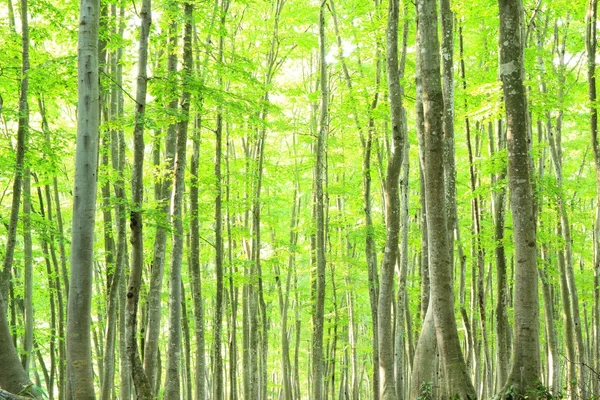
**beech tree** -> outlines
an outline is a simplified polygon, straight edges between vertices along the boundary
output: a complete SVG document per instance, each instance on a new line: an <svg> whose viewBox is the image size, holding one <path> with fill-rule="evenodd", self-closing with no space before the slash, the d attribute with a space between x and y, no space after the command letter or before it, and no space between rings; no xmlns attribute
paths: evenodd
<svg viewBox="0 0 600 400"><path fill-rule="evenodd" d="M73 214L71 248L71 263L69 295L67 318L67 397L86 399L95 399L94 379L92 365L91 332L92 281L93 277L94 235L96 204L99 124L99 80L98 57L98 34L100 7L99 0L82 0L80 4L80 27L78 39L78 87L77 142L75 166L75 183L73 195Z"/></svg>
<svg viewBox="0 0 600 400"><path fill-rule="evenodd" d="M500 34L499 38L500 54L500 75L502 80L507 124L508 171L515 246L515 281L514 310L515 314L513 355L509 374L506 382L500 393L512 390L519 396L525 396L530 391L535 389L540 378L539 319L536 238L533 197L530 171L527 120L527 101L523 77L523 8L520 0L500 0Z"/></svg>
<svg viewBox="0 0 600 400"><path fill-rule="evenodd" d="M478 398L596 398L600 385L590 368L598 371L600 302L599 277L597 100L596 95L597 2L500 0L498 10L479 0L469 3L447 1L272 0L265 2L172 0L161 2L55 2L51 5L8 0L0 2L0 49L0 238L4 238L0 310L0 397L107 398L323 399Z"/></svg>

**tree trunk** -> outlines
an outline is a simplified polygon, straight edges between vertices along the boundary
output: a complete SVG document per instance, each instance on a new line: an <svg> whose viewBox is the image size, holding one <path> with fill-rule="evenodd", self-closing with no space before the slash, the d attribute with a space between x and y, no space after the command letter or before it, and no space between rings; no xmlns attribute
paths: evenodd
<svg viewBox="0 0 600 400"><path fill-rule="evenodd" d="M437 16L435 0L418 0L417 7L419 21L418 38L421 47L420 56L423 91L423 105L425 126L424 155L425 195L426 199L431 287L431 297L437 342L439 346L448 397L457 396L462 399L476 399L476 393L468 375L458 337L456 322L454 316L454 300L452 270L450 263L450 249L448 245L448 228L446 216L443 153L443 98L440 77L439 45L437 31Z"/></svg>
<svg viewBox="0 0 600 400"><path fill-rule="evenodd" d="M399 176L402 163L405 126L402 102L402 96L403 90L400 84L399 62L398 55L398 34L399 0L390 0L388 10L388 22L386 34L387 42L387 64L389 97L392 128L392 149L386 170L385 194L386 244L381 269L381 278L379 287L378 308L378 318L379 362L380 380L379 395L381 400L396 400L396 395L394 364L392 321L392 304L394 268L398 258L398 251L400 224Z"/></svg>
<svg viewBox="0 0 600 400"><path fill-rule="evenodd" d="M165 176L156 185L155 194L157 202L161 205L157 225L153 249L153 255L147 306L148 314L144 347L144 370L153 389L159 386L158 355L158 347L161 328L161 317L164 268L166 256L167 232L171 224L171 210L173 182L173 176L170 172L174 170L174 165L177 137L177 122L171 122L168 127L165 142L165 156L164 167L166 171ZM177 23L174 19L168 27L168 67L169 89L176 94L177 54L176 50L177 44ZM174 94L167 107L168 111L174 115L177 115L178 99ZM155 166L160 165L160 153L159 144L157 139L155 151L154 162Z"/></svg>
<svg viewBox="0 0 600 400"><path fill-rule="evenodd" d="M71 268L67 320L67 398L95 399L90 336L95 215L96 207L97 173L99 125L98 48L99 0L81 0L78 46L78 121L75 168L75 181L71 249Z"/></svg>
<svg viewBox="0 0 600 400"><path fill-rule="evenodd" d="M30 63L29 58L29 36L27 6L27 0L21 0L22 28L22 60L19 105L18 116L17 137L15 161L15 176L13 184L11 210L5 247L1 281L0 282L0 296L6 301L7 295L13 263L21 198L23 187L23 182L25 171L25 156L28 147L29 127L29 111L28 96ZM0 386L2 383L2 378L0 372Z"/></svg>
<svg viewBox="0 0 600 400"><path fill-rule="evenodd" d="M22 67L21 71L22 77L20 90L15 171L15 178L13 184L11 212L4 255L2 275L0 282L0 349L4 349L0 354L0 363L3 367L0 371L0 387L15 393L21 393L23 389L31 385L29 378L20 362L10 330L6 314L9 294L10 279L13 263L22 188L22 184L25 171L24 160L27 149L29 122L28 88L29 78L29 36L27 6L27 0L21 0L22 42ZM14 28L14 15L11 20Z"/></svg>
<svg viewBox="0 0 600 400"><path fill-rule="evenodd" d="M424 176L424 121L422 95L421 62L417 56L416 65L416 125L419 144L419 160L421 219L421 250L420 264L421 286L420 311L423 321L414 356L411 377L411 388L408 397L413 400L424 394L428 386L431 385L432 395L435 396L437 392L436 375L436 364L433 360L437 359L437 345L431 303L429 257L428 232ZM418 53L421 49L417 40L416 48Z"/></svg>
<svg viewBox="0 0 600 400"><path fill-rule="evenodd" d="M23 183L23 230L24 252L24 326L25 330L24 345L24 353L22 357L22 364L26 374L29 374L32 361L33 353L34 316L33 313L33 287L34 283L33 270L33 251L31 231L31 181L29 168L25 168Z"/></svg>
<svg viewBox="0 0 600 400"><path fill-rule="evenodd" d="M409 144L407 136L404 136L402 173L400 182L401 190L401 229L399 263L398 289L397 293L395 336L395 363L396 395L398 399L402 399L406 397L408 382L405 372L409 370L406 365L405 361L409 357L405 357L406 339L406 335L405 324L405 318L407 291L407 278L409 265L408 261L409 257L408 253L409 245L409 174Z"/></svg>
<svg viewBox="0 0 600 400"><path fill-rule="evenodd" d="M598 141L598 118L596 100L597 102L596 75L597 19L597 0L589 0L588 8L586 16L586 35L587 65L588 95L590 114L590 129L592 146L596 176L597 196L596 205L596 217L594 231L594 304L593 320L594 347L591 359L595 360L593 367L596 371L600 371L600 149ZM600 395L600 383L598 379L594 379L593 395L597 396Z"/></svg>
<svg viewBox="0 0 600 400"><path fill-rule="evenodd" d="M190 225L190 273L192 284L192 292L194 311L194 319L195 327L194 331L196 343L195 372L194 386L195 388L195 398L203 400L206 392L205 383L205 336L204 332L205 328L203 299L202 290L202 281L200 269L199 250L200 252L199 239L198 201L199 191L198 172L200 149L200 124L199 117L197 117L195 130L193 140L193 152L190 165L191 178L190 193L190 212L191 216Z"/></svg>
<svg viewBox="0 0 600 400"><path fill-rule="evenodd" d="M539 323L539 315L537 273L537 258L533 197L530 176L527 123L528 119L526 95L523 79L524 72L523 61L522 25L523 12L521 0L499 0L500 18L500 74L502 79L507 122L508 166L511 212L512 210L516 260L515 281L514 312L515 316L513 357L508 378L500 393L504 393L511 386L517 395L525 395L529 389L535 389L540 378Z"/></svg>
<svg viewBox="0 0 600 400"><path fill-rule="evenodd" d="M365 253L368 272L369 287L369 296L371 311L371 317L372 337L371 341L373 370L372 375L372 392L373 400L379 400L379 363L377 327L377 304L378 284L377 255L374 237L372 211L371 188L371 158L373 138L375 131L375 120L372 112L377 108L379 97L379 89L381 73L381 61L379 45L376 46L374 56L376 61L375 83L376 89L369 107L369 113L366 136L359 119L359 112L355 105L352 80L344 57L343 44L339 31L334 1L329 0L330 8L334 24L338 48L338 56L341 62L346 84L351 95L356 127L359 132L363 151L362 169L363 195L366 235L365 236ZM359 396L354 390L353 395ZM359 379L353 375L353 379ZM376 7L379 2L376 0Z"/></svg>
<svg viewBox="0 0 600 400"><path fill-rule="evenodd" d="M223 222L222 209L222 174L221 170L222 158L223 109L220 105L217 112L215 135L216 140L215 145L215 161L214 172L216 185L215 214L215 262L216 284L215 312L213 321L214 327L213 332L214 336L213 343L213 398L218 399L223 399L224 395L222 345L222 339L224 304L224 287L223 276L224 272L223 259L223 241L222 226ZM220 13L220 29L225 29L225 22L229 6L229 0L221 0ZM220 63L223 63L224 57L224 35L222 31L219 35L219 48L218 59ZM219 88L223 86L222 76L219 76L218 81Z"/></svg>
<svg viewBox="0 0 600 400"><path fill-rule="evenodd" d="M325 285L326 251L326 238L323 182L325 178L326 163L325 158L325 144L328 131L328 102L329 98L326 57L325 28L325 10L326 2L322 2L319 17L319 49L321 104L319 130L317 138L316 151L315 185L316 243L316 293L313 299L312 314L313 321L312 344L311 352L312 356L312 399L319 400L323 399L323 383L324 379L323 368L323 342L324 320Z"/></svg>
<svg viewBox="0 0 600 400"><path fill-rule="evenodd" d="M507 285L507 271L505 250L504 243L504 237L506 201L506 191L504 185L492 193L492 210L494 221L494 228L496 276L497 293L495 311L496 322L497 372L496 387L501 388L508 376L510 357L510 340L509 331L510 327L507 314L508 300L509 295ZM498 133L498 151L504 150L505 146L505 141L501 119L498 123L497 135ZM503 181L506 176L506 168L504 168L497 174L493 174L492 179L492 184ZM494 143L495 142L493 133L490 133L490 154L496 154Z"/></svg>
<svg viewBox="0 0 600 400"><path fill-rule="evenodd" d="M145 114L147 85L147 63L149 31L151 22L151 0L144 0L142 4L141 19L136 96L135 119L133 136L134 142L134 156L132 178L132 204L130 214L130 222L132 253L132 260L130 270L130 275L127 288L126 320L127 342L127 350L133 381L139 398L150 399L154 397L152 389L143 368L139 353L137 339L137 317L139 298L144 262L142 213L143 199L143 175Z"/></svg>
<svg viewBox="0 0 600 400"><path fill-rule="evenodd" d="M170 275L169 318L169 338L167 350L167 368L164 399L177 399L181 396L179 372L181 357L181 303L182 299L181 282L181 269L183 256L184 236L182 214L184 192L187 138L190 102L191 97L190 84L193 65L192 44L192 29L193 7L192 3L186 2L184 6L184 16L185 20L184 37L183 70L184 74L183 91L180 105L181 109L181 119L178 123L177 148L174 176L175 177L173 203L173 218L174 226L172 259Z"/></svg>

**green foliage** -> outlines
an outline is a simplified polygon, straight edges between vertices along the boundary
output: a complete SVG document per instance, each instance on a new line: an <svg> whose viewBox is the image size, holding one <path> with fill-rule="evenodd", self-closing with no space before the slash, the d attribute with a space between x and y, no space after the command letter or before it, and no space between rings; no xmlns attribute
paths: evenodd
<svg viewBox="0 0 600 400"><path fill-rule="evenodd" d="M433 386L431 382L426 382L421 385L419 396L418 395L417 400L433 400Z"/></svg>

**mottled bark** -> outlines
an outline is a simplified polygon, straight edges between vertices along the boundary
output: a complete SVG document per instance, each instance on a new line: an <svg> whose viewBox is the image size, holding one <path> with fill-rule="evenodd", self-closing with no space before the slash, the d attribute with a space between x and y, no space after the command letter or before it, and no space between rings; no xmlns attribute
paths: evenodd
<svg viewBox="0 0 600 400"><path fill-rule="evenodd" d="M457 396L462 399L476 399L476 394L467 371L459 341L454 313L454 295L447 222L443 157L443 123L442 118L444 105L440 77L439 44L437 30L437 16L435 0L418 0L417 7L419 22L418 26L419 54L421 65L423 92L423 105L425 126L424 155L425 195L426 199L431 287L431 297L437 342L439 347L445 381L447 396Z"/></svg>
<svg viewBox="0 0 600 400"><path fill-rule="evenodd" d="M329 98L326 57L325 28L325 12L326 2L322 1L319 16L319 51L320 73L319 81L321 93L321 103L319 127L316 146L315 191L316 258L316 291L313 299L312 312L313 326L311 351L312 357L312 399L320 400L324 397L323 390L324 373L323 368L323 342L324 320L325 286L326 250L325 212L324 207L324 186L326 163L325 153L326 139L328 132L328 102Z"/></svg>
<svg viewBox="0 0 600 400"><path fill-rule="evenodd" d="M214 211L215 227L215 261L216 283L215 305L213 325L213 333L214 337L213 342L213 398L220 399L224 398L223 367L222 348L222 339L224 304L224 281L223 277L224 273L223 235L222 230L223 221L222 208L222 173L221 169L222 159L223 123L223 108L219 106L216 118L215 141L215 162L214 169L216 198ZM220 11L220 29L224 29L229 4L229 0L221 0ZM219 46L218 61L222 64L224 60L224 36L222 32L219 36ZM222 77L219 77L218 82L220 88L223 84Z"/></svg>
<svg viewBox="0 0 600 400"><path fill-rule="evenodd" d="M183 198L184 194L187 138L191 94L190 85L193 64L192 47L192 29L193 5L187 1L184 6L184 37L183 70L184 74L183 91L180 104L181 114L181 119L178 123L177 144L177 150L174 168L173 222L174 226L172 259L170 272L169 319L169 336L167 350L167 358L164 399L170 399L181 397L180 380L181 340L181 303L182 299L181 280L181 271L183 256L184 237L183 220Z"/></svg>
<svg viewBox="0 0 600 400"><path fill-rule="evenodd" d="M24 309L24 326L25 330L24 341L24 353L22 356L22 364L26 374L28 374L32 363L33 351L34 318L33 311L33 287L34 283L33 266L33 250L31 230L31 180L29 168L26 167L23 182L23 234L24 256L24 293L23 297Z"/></svg>
<svg viewBox="0 0 600 400"><path fill-rule="evenodd" d="M537 274L537 258L534 209L530 170L527 126L528 122L526 93L523 81L524 72L523 59L523 12L521 0L499 0L500 18L500 75L502 80L507 123L508 168L511 208L513 220L515 251L514 342L512 361L508 378L500 393L504 393L510 386L518 396L526 395L528 391L535 388L540 378L539 314Z"/></svg>
<svg viewBox="0 0 600 400"><path fill-rule="evenodd" d="M586 34L585 38L587 57L587 72L590 127L590 131L596 176L597 197L596 202L596 216L594 230L594 294L593 323L594 347L591 358L595 360L593 367L596 371L600 371L600 147L598 141L598 124L596 74L597 21L597 0L589 0L586 16ZM593 394L596 396L600 395L600 381L595 378L593 388Z"/></svg>
<svg viewBox="0 0 600 400"><path fill-rule="evenodd" d="M204 309L202 289L202 279L200 269L199 253L200 249L199 237L198 200L199 192L198 171L200 151L200 121L197 117L193 140L193 151L190 164L191 181L190 188L190 262L189 266L191 279L194 316L194 321L195 325L194 334L196 342L195 367L194 381L195 393L194 395L196 399L204 399L206 391L205 378L205 332Z"/></svg>
<svg viewBox="0 0 600 400"><path fill-rule="evenodd" d="M388 21L386 33L387 45L387 62L389 101L392 127L392 148L386 171L384 200L385 204L386 239L384 254L381 270L378 300L378 324L377 328L379 344L379 366L380 378L379 395L381 400L396 400L396 393L394 367L394 352L392 344L394 341L392 329L392 307L394 270L398 257L398 251L400 227L400 212L399 179L403 156L403 149L405 133L405 126L402 102L403 89L400 83L398 44L399 0L390 0L388 10Z"/></svg>
<svg viewBox="0 0 600 400"><path fill-rule="evenodd" d="M494 250L496 271L496 305L495 305L497 369L496 384L497 389L502 386L508 377L510 358L510 328L507 311L508 305L507 269L504 239L506 200L506 191L503 185L493 191L491 202L494 221L494 234L495 246ZM490 154L494 155L498 151L505 150L505 141L502 122L498 121L496 132L498 136L498 148L496 151L495 140L492 127L490 129ZM492 174L492 184L503 181L506 177L506 168L502 168L498 174Z"/></svg>
<svg viewBox="0 0 600 400"><path fill-rule="evenodd" d="M173 183L173 175L170 171L174 171L177 136L177 122L171 122L168 127L165 142L165 158L163 162L163 167L166 172L155 184L155 198L160 205L156 231L153 247L153 254L147 308L147 317L146 332L144 344L144 369L153 390L160 386L158 366L158 349L161 326L162 294L163 288L164 268L166 261L167 234L171 224L171 210ZM176 95L177 54L175 50L177 46L177 33L178 25L175 18L168 26L168 71L169 89L172 93L167 108L168 112L176 116L178 107L178 99ZM158 139L155 143L154 156L154 163L157 168L160 163L160 152Z"/></svg>
<svg viewBox="0 0 600 400"><path fill-rule="evenodd" d="M141 14L140 40L138 55L138 71L136 93L135 119L133 136L134 144L134 154L132 178L132 202L130 214L130 221L132 256L129 279L127 287L126 320L127 344L127 352L133 380L138 397L144 399L154 398L152 389L143 368L138 349L137 334L137 319L139 298L144 266L143 229L142 211L143 207L143 175L144 147L144 136L147 83L147 64L149 31L151 22L151 0L143 0Z"/></svg>

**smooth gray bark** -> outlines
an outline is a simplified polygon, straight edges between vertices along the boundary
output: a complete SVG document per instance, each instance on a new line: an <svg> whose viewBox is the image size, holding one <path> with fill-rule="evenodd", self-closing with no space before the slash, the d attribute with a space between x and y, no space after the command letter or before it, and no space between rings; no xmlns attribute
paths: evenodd
<svg viewBox="0 0 600 400"><path fill-rule="evenodd" d="M527 125L528 121L526 93L523 81L524 74L523 57L523 10L521 0L499 0L500 18L500 75L502 80L507 123L508 169L511 211L512 211L515 249L514 342L512 361L508 379L499 394L505 393L510 386L517 395L524 396L530 389L535 389L540 378L539 319L536 236L533 197L530 172Z"/></svg>
<svg viewBox="0 0 600 400"><path fill-rule="evenodd" d="M419 20L418 29L418 37L420 48L421 75L423 88L423 106L425 126L424 155L425 195L426 199L431 287L431 297L436 334L445 382L446 395L450 397L457 396L462 399L476 399L476 394L467 371L459 341L454 311L454 296L450 250L448 242L448 229L445 202L446 202L443 157L444 146L443 139L443 123L442 118L444 107L440 76L440 66L439 45L437 31L437 14L435 0L418 0L417 7Z"/></svg>
<svg viewBox="0 0 600 400"><path fill-rule="evenodd" d="M98 36L100 0L80 0L80 18L78 42L78 121L75 166L75 177L71 249L71 268L67 320L67 397L82 399L95 399L90 333L91 317L92 286L97 180L99 122L99 99Z"/></svg>

